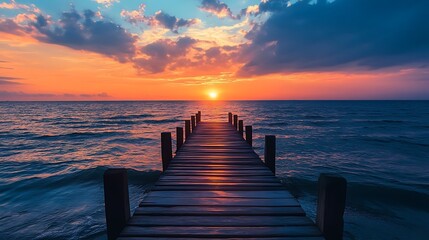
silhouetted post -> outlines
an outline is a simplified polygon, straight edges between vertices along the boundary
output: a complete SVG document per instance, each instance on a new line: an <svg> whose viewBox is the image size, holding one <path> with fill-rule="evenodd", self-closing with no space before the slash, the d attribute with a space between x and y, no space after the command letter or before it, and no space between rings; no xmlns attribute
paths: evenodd
<svg viewBox="0 0 429 240"><path fill-rule="evenodd" d="M229 112L228 115L228 123L232 124L232 116L233 116L231 112Z"/></svg>
<svg viewBox="0 0 429 240"><path fill-rule="evenodd" d="M234 115L234 124L233 125L236 130L237 130L238 126L238 115Z"/></svg>
<svg viewBox="0 0 429 240"><path fill-rule="evenodd" d="M179 151L179 150L183 144L183 128L181 127L176 127L176 152Z"/></svg>
<svg viewBox="0 0 429 240"><path fill-rule="evenodd" d="M103 178L104 182L105 213L106 217L107 233L109 240L116 239L119 235L122 230L125 226L130 218L130 208L129 197L127 169L109 169L104 172Z"/></svg>
<svg viewBox="0 0 429 240"><path fill-rule="evenodd" d="M196 125L195 120L195 116L191 116L191 128L192 126L191 131L194 132L195 130Z"/></svg>
<svg viewBox="0 0 429 240"><path fill-rule="evenodd" d="M251 147L252 145L252 126L246 126L245 129L246 141Z"/></svg>
<svg viewBox="0 0 429 240"><path fill-rule="evenodd" d="M197 116L197 123L200 123L201 121L201 111L198 111Z"/></svg>
<svg viewBox="0 0 429 240"><path fill-rule="evenodd" d="M190 120L185 120L185 138L187 141L189 137L191 132L190 131Z"/></svg>
<svg viewBox="0 0 429 240"><path fill-rule="evenodd" d="M244 129L243 124L244 126L243 120L239 120L239 133L242 137L243 135Z"/></svg>
<svg viewBox="0 0 429 240"><path fill-rule="evenodd" d="M266 135L265 138L265 143L264 158L266 166L275 174L275 163L276 143L276 137L273 135Z"/></svg>
<svg viewBox="0 0 429 240"><path fill-rule="evenodd" d="M346 179L340 176L331 174L320 174L318 182L318 200L316 222L317 225L327 240L343 240L343 229L344 225L343 216L345 208L346 194L347 183Z"/></svg>
<svg viewBox="0 0 429 240"><path fill-rule="evenodd" d="M166 171L170 162L172 158L172 148L171 133L169 132L162 132L161 135L161 145L162 161L163 171Z"/></svg>

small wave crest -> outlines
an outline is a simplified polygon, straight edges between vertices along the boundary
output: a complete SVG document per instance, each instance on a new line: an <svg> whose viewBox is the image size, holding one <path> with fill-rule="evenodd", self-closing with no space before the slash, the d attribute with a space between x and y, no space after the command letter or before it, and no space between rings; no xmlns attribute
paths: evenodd
<svg viewBox="0 0 429 240"><path fill-rule="evenodd" d="M115 132L109 131L107 132L75 132L66 134L52 135L39 135L32 138L35 140L65 140L72 139L70 140L82 139L103 138L117 136L123 136L129 134L125 132Z"/></svg>
<svg viewBox="0 0 429 240"><path fill-rule="evenodd" d="M154 115L150 114L131 114L129 115L119 115L107 118L107 119L116 120L133 119L139 119L143 118L154 117Z"/></svg>
<svg viewBox="0 0 429 240"><path fill-rule="evenodd" d="M370 212L375 209L381 204L401 206L429 212L429 194L422 192L383 185L351 182L347 184L347 203L348 207L351 207L364 210ZM301 197L307 194L317 196L317 182L304 179L291 177L293 178L282 178L282 181L297 198Z"/></svg>
<svg viewBox="0 0 429 240"><path fill-rule="evenodd" d="M103 176L104 172L109 168L105 166L99 166L97 167L80 170L63 174L58 174L44 178L38 177L29 178L7 184L0 186L0 191L4 192L11 191L25 191L28 189L36 188L39 189L43 188L46 189L50 189L64 187L75 184L100 184L103 180ZM128 169L128 176L130 184L138 184L142 185L149 184L154 182L158 179L161 172L156 170L140 171L132 169Z"/></svg>

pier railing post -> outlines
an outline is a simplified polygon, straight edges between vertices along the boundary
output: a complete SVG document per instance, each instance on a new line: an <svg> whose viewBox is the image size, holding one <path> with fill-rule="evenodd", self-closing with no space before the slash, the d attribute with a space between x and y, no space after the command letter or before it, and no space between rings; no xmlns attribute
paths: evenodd
<svg viewBox="0 0 429 240"><path fill-rule="evenodd" d="M273 135L266 135L265 137L265 141L264 158L266 166L275 174L276 172L275 164L276 146L276 137Z"/></svg>
<svg viewBox="0 0 429 240"><path fill-rule="evenodd" d="M245 129L246 141L251 147L252 145L252 126L245 126Z"/></svg>
<svg viewBox="0 0 429 240"><path fill-rule="evenodd" d="M198 111L197 116L197 123L200 123L201 121L201 111Z"/></svg>
<svg viewBox="0 0 429 240"><path fill-rule="evenodd" d="M161 135L161 149L162 161L163 171L166 171L170 162L171 162L172 158L172 148L171 133L169 132L162 132Z"/></svg>
<svg viewBox="0 0 429 240"><path fill-rule="evenodd" d="M343 231L344 223L343 216L345 208L346 193L347 183L346 179L340 176L331 174L320 174L318 182L318 200L316 222L317 225L327 240L343 240Z"/></svg>
<svg viewBox="0 0 429 240"><path fill-rule="evenodd" d="M181 127L176 127L176 152L179 151L179 150L183 144L183 128Z"/></svg>
<svg viewBox="0 0 429 240"><path fill-rule="evenodd" d="M191 132L190 129L190 120L185 120L185 138L187 141L189 137Z"/></svg>
<svg viewBox="0 0 429 240"><path fill-rule="evenodd" d="M104 182L105 213L106 216L107 234L109 240L116 239L129 220L131 215L130 212L129 194L128 185L128 178L126 169L109 169L104 172L103 178Z"/></svg>
<svg viewBox="0 0 429 240"><path fill-rule="evenodd" d="M240 135L243 136L244 128L243 124L244 126L243 120L239 120L239 128L238 126L239 131L238 129Z"/></svg>
<svg viewBox="0 0 429 240"><path fill-rule="evenodd" d="M191 128L192 126L191 131L194 132L195 130L196 125L195 120L195 116L191 116Z"/></svg>
<svg viewBox="0 0 429 240"><path fill-rule="evenodd" d="M234 115L234 121L233 125L236 130L237 130L238 126L238 115Z"/></svg>
<svg viewBox="0 0 429 240"><path fill-rule="evenodd" d="M231 124L232 124L232 116L233 116L231 112L229 112L228 115L228 123Z"/></svg>

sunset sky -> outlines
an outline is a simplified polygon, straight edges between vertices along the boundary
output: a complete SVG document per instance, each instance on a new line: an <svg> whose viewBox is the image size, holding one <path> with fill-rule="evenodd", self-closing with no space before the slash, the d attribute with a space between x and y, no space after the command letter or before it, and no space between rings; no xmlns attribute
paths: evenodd
<svg viewBox="0 0 429 240"><path fill-rule="evenodd" d="M429 0L337 0L333 1L281 0L59 0L52 1L40 0L0 0L0 100L196 100L207 99L217 94L217 98L222 100L285 99L429 99L429 22L428 18Z"/></svg>

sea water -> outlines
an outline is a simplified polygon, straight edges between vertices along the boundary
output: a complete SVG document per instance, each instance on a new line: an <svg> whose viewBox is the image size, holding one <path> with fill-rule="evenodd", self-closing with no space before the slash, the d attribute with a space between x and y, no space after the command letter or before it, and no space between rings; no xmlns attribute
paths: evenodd
<svg viewBox="0 0 429 240"><path fill-rule="evenodd" d="M285 185L299 200L308 216L315 218L317 194L317 179L320 173L339 173L348 180L347 203L345 217L345 239L426 239L429 235L429 101L228 101L178 102L168 101L156 102L143 101L139 102L0 102L0 239L106 239L102 175L108 167L124 167L129 169L130 197L132 211L144 196L144 190L156 181L160 173L160 133L166 131L174 132L176 126L183 126L184 121L198 110L202 111L202 121L227 121L227 113L232 112L244 120L245 125L253 125L255 151L263 156L264 135L273 134L277 136L277 174Z"/></svg>

